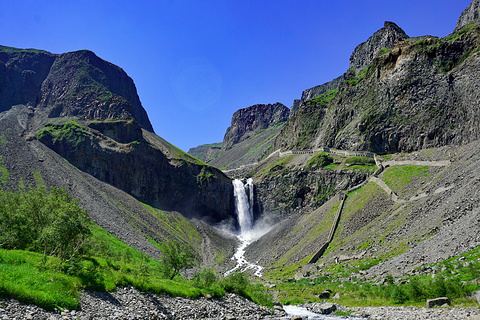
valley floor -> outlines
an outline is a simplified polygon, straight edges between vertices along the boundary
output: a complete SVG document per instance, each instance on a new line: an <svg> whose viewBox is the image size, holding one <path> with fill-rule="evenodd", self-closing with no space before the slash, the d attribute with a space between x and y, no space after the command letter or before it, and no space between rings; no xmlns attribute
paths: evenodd
<svg viewBox="0 0 480 320"><path fill-rule="evenodd" d="M142 293L132 287L120 288L115 292L83 292L81 299L81 309L77 310L58 312L47 311L36 306L24 304L12 299L0 300L0 320L21 319L49 320L66 319L78 319L82 320L105 319L223 319L291 319L284 312L263 307L243 298L233 294L228 294L220 299L191 299L161 295ZM475 307L445 308L392 307L347 307L336 305L339 311L353 314L347 318L343 316L328 316L323 319L361 319L384 320L427 320L431 319L442 320L480 320L480 309ZM317 303L305 305L310 310L315 311Z"/></svg>
<svg viewBox="0 0 480 320"><path fill-rule="evenodd" d="M11 299L0 300L0 320L21 319L49 320L66 319L78 319L82 320L101 319L202 319L259 319L278 318L284 316L284 312L269 309L258 305L234 294L226 294L223 298L217 299L211 298L191 299L162 295L143 293L131 287L125 287L113 292L84 292L81 297L81 306L80 310L57 312L46 311L34 305L26 305Z"/></svg>

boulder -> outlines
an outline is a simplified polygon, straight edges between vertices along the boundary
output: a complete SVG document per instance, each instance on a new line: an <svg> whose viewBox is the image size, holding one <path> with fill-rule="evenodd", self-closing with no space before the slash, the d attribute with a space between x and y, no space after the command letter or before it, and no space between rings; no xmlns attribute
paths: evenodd
<svg viewBox="0 0 480 320"><path fill-rule="evenodd" d="M437 306L441 306L446 305L444 304L450 305L450 301L448 297L438 297L440 298L431 299L427 300L426 304L427 308L431 308Z"/></svg>
<svg viewBox="0 0 480 320"><path fill-rule="evenodd" d="M283 311L284 311L283 306L279 303L274 303L273 306L274 310Z"/></svg>
<svg viewBox="0 0 480 320"><path fill-rule="evenodd" d="M335 304L331 303L324 303L320 304L315 304L311 309L311 311L316 313L323 314L330 314L335 311L336 311L337 308Z"/></svg>
<svg viewBox="0 0 480 320"><path fill-rule="evenodd" d="M321 294L320 292L319 297L321 299L329 299L332 291L328 289L324 290Z"/></svg>

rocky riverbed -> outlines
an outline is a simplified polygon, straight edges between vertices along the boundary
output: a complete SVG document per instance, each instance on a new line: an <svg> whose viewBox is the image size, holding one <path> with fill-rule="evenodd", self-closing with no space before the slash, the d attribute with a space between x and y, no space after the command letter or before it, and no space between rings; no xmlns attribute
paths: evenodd
<svg viewBox="0 0 480 320"><path fill-rule="evenodd" d="M120 288L115 292L84 292L81 297L81 310L47 311L35 306L20 303L12 299L6 299L0 300L0 320L24 319L41 320L66 320L71 319L82 320L167 319L216 319L221 320L248 319L301 319L297 317L293 317L280 310L272 310L258 305L234 294L228 294L220 299L207 298L191 299L144 293L130 287ZM459 308L429 308L407 307L346 307L335 304L337 311L352 312L348 319L397 320L431 320L480 320L480 311L477 307ZM302 305L311 311L317 312L320 304L312 304ZM335 316L320 316L319 319L347 319L347 317Z"/></svg>
<svg viewBox="0 0 480 320"><path fill-rule="evenodd" d="M81 297L81 306L80 310L56 312L47 311L35 306L22 304L17 301L10 299L0 300L0 320L22 319L49 320L65 319L96 320L166 319L258 319L279 318L286 315L283 311L268 309L236 295L227 293L222 299L210 299L206 298L192 299L153 294L143 293L131 287L120 288L115 292L84 292Z"/></svg>

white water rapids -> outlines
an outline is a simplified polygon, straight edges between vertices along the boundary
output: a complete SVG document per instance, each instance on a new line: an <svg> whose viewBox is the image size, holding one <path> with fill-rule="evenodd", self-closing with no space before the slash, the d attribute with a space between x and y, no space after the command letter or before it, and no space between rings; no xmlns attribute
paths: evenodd
<svg viewBox="0 0 480 320"><path fill-rule="evenodd" d="M233 181L235 202L235 207L240 231L238 237L241 243L232 259L237 260L237 265L232 269L226 272L225 276L238 270L242 272L250 269L254 269L254 275L258 277L262 276L261 270L262 272L263 267L247 261L244 256L246 247L266 232L254 228L253 204L254 202L254 191L253 180L249 178L244 186L242 180L236 179Z"/></svg>

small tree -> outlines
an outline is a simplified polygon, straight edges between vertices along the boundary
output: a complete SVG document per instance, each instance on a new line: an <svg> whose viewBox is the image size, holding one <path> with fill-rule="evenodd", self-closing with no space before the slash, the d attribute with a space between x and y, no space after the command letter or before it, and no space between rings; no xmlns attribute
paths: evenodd
<svg viewBox="0 0 480 320"><path fill-rule="evenodd" d="M195 261L195 257L192 250L190 246L182 245L177 241L168 240L167 242L163 243L161 247L162 255L160 261L162 266L162 270L166 277L172 280L175 276L179 274L181 270L188 268L193 266Z"/></svg>

